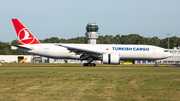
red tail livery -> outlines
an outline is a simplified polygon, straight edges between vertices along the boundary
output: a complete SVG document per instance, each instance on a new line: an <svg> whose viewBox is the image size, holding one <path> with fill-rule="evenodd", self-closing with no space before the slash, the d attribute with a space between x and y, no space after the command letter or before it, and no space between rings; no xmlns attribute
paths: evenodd
<svg viewBox="0 0 180 101"><path fill-rule="evenodd" d="M40 44L40 43L33 35L32 33L31 35L31 31L30 33L27 28L17 19L12 19L12 21L16 31L18 37L21 45L30 44Z"/></svg>

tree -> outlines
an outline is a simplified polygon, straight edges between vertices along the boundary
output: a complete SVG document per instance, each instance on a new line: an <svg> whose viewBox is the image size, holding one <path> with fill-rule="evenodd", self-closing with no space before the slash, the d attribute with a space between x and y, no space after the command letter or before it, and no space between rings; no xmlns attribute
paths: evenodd
<svg viewBox="0 0 180 101"><path fill-rule="evenodd" d="M168 48L168 38L164 38L166 39L162 39L160 43L161 43L160 46L160 47L167 48Z"/></svg>
<svg viewBox="0 0 180 101"><path fill-rule="evenodd" d="M143 37L137 34L131 34L127 35L117 35L113 37L112 35L99 36L97 40L97 44L129 44L145 44L159 46L164 48L168 48L168 38L160 39L157 37L152 37L154 38L148 37ZM50 37L52 38L47 38L43 40L38 40L42 43L80 43L85 44L83 43L88 43L88 39L85 37L79 37L68 39L60 39L56 37ZM26 55L27 53L22 52L9 49L11 48L11 47L7 41L7 43L3 42L0 42L0 55ZM178 36L174 36L169 38L169 48L172 49L174 47L180 46L180 38L176 37ZM11 42L12 45L20 45L19 40L16 39Z"/></svg>
<svg viewBox="0 0 180 101"><path fill-rule="evenodd" d="M153 37L151 40L151 45L160 46L160 39L157 37Z"/></svg>
<svg viewBox="0 0 180 101"><path fill-rule="evenodd" d="M20 44L19 40L16 39L12 41L11 44L14 45L20 45Z"/></svg>
<svg viewBox="0 0 180 101"><path fill-rule="evenodd" d="M131 42L128 36L126 35L121 35L121 38L120 39L122 44L131 44Z"/></svg>
<svg viewBox="0 0 180 101"><path fill-rule="evenodd" d="M169 46L171 49L178 46L179 42L179 38L176 36L172 36L174 37L170 37L169 40L170 46Z"/></svg>
<svg viewBox="0 0 180 101"><path fill-rule="evenodd" d="M121 39L120 35L117 35L111 39L111 43L117 44L121 44L121 42L120 37Z"/></svg>

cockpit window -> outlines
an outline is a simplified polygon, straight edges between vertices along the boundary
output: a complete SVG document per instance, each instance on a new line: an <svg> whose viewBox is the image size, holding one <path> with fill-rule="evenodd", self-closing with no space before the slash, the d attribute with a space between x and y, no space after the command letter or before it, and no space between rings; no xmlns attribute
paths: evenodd
<svg viewBox="0 0 180 101"><path fill-rule="evenodd" d="M164 52L168 52L168 50L164 50Z"/></svg>

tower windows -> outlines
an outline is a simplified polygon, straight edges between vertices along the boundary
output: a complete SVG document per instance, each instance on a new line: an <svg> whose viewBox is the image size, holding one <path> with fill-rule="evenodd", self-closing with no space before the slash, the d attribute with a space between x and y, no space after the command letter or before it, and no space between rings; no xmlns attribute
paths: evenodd
<svg viewBox="0 0 180 101"><path fill-rule="evenodd" d="M87 25L86 30L88 32L98 32L98 28L100 28L96 25Z"/></svg>

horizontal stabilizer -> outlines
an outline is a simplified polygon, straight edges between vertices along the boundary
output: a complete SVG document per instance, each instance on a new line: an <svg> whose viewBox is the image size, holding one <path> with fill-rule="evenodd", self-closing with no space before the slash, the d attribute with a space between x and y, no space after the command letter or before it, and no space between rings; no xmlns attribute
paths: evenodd
<svg viewBox="0 0 180 101"><path fill-rule="evenodd" d="M28 50L32 50L34 48L31 47L19 45L10 45L17 48L27 49ZM12 50L12 47L11 48Z"/></svg>

